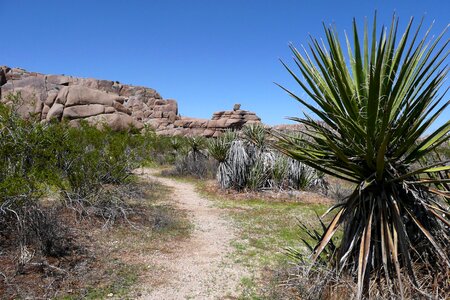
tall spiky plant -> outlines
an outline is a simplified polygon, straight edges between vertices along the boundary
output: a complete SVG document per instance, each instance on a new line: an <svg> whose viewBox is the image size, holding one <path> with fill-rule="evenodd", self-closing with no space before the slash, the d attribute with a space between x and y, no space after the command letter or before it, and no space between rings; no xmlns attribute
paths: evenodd
<svg viewBox="0 0 450 300"><path fill-rule="evenodd" d="M428 131L435 120L449 106L450 100L443 100L447 89L442 87L449 68L444 63L450 51L446 50L449 41L443 38L446 30L436 38L428 41L429 29L423 38L419 38L422 23L413 31L411 18L401 38L397 32L399 19L394 15L390 29L383 27L378 38L375 15L371 37L366 23L362 43L355 19L353 23L353 42L346 36L348 64L335 27L324 27L327 40L323 44L312 37L309 47L302 55L295 47L290 46L297 66L302 77L297 76L292 69L283 63L287 70L312 100L314 104L284 88L294 98L305 106L321 120L317 121L307 115L303 118L292 118L308 127L310 138L299 141L277 133L279 149L290 156L324 173L354 182L357 186L352 195L330 210L336 213L315 248L311 258L316 261L341 225L343 229L343 236L333 256L332 264L338 271L353 275L358 283L357 297L362 298L368 295L369 282L377 278L403 295L402 279L409 278L415 287L421 274L428 269L432 278L437 278L438 270L450 271L449 247L450 209L444 198L450 199L450 192L444 188L450 179L441 175L450 169L449 160L422 167L417 163L440 145L449 140L450 120L446 122L434 131Z"/></svg>
<svg viewBox="0 0 450 300"><path fill-rule="evenodd" d="M232 131L227 131L217 138L213 138L208 141L207 146L208 151L209 155L218 161L218 166L217 170L216 177L222 189L228 188L232 185L231 175L232 171L230 165L227 161L228 153L232 143L237 137L236 132Z"/></svg>
<svg viewBox="0 0 450 300"><path fill-rule="evenodd" d="M257 148L263 151L266 149L268 142L266 136L266 130L263 125L259 124L251 124L244 126L242 129L243 137Z"/></svg>

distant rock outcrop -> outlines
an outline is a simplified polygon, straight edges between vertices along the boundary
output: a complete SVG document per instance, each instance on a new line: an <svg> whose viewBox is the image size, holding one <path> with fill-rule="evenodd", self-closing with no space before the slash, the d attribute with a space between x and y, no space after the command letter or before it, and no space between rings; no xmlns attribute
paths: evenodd
<svg viewBox="0 0 450 300"><path fill-rule="evenodd" d="M145 124L155 129L158 134L187 136L196 135L208 137L217 136L226 129L240 129L244 125L250 123L258 123L262 120L252 112L240 110L240 104L235 104L233 111L223 111L214 113L211 120L182 117L178 115L178 105L176 100L162 98L155 90L146 87L127 85L114 81L80 78L62 75L47 75L33 72L29 72L19 68L11 68L3 66L0 70L0 101L7 104L12 104L9 94L20 92L23 103L19 103L18 112L25 118L34 115L43 122L55 119L61 120L65 119L75 126L82 120L101 127L104 123L115 130L126 130L131 127L142 129Z"/></svg>

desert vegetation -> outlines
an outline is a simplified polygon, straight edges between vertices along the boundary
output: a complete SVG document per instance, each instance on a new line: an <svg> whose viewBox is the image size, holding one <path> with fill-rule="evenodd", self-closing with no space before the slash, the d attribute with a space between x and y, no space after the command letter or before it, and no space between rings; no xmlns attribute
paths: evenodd
<svg viewBox="0 0 450 300"><path fill-rule="evenodd" d="M273 145L273 140L269 140L269 131L260 124L251 124L243 127L241 131L227 130L219 137L206 140L200 137L194 137L182 138L178 137L172 138L172 146L176 144L174 166L171 170L164 172L166 175L191 176L195 178L214 178L223 190L230 189L243 192L261 191L266 190L277 191L300 190L313 190L324 193L328 192L328 185L323 173L315 170L307 165L288 156L276 149Z"/></svg>
<svg viewBox="0 0 450 300"><path fill-rule="evenodd" d="M450 120L431 132L429 128L450 102L444 98L446 90L443 84L449 68L443 64L448 54L448 41L443 38L446 31L429 42L429 30L420 38L422 23L414 30L412 18L401 36L398 32L398 20L394 16L390 28L383 27L379 36L375 17L371 34L366 24L362 36L354 20L352 41L346 36L348 52L344 52L336 28L325 28L326 39L324 45L312 37L308 51L302 52L290 46L301 77L285 64L286 69L315 104L286 89L289 95L301 103L319 118L320 122L307 115L303 118L291 118L308 127L308 139L298 138L283 134L276 134L279 150L313 168L355 184L354 192L328 211L334 217L324 228L323 233L311 233L318 241L312 248L310 272L305 272L316 285L320 278L321 288L314 288L308 296L321 298L339 294L357 298L413 298L417 295L426 298L446 298L449 292L449 169L448 161L435 151L449 141ZM298 255L299 259L305 262L303 255ZM354 288L348 288L349 281Z"/></svg>
<svg viewBox="0 0 450 300"><path fill-rule="evenodd" d="M211 140L208 148L211 155L218 161L219 165L216 177L221 187L225 189L230 188L238 190L247 190L254 191L266 189L277 190L302 189L315 189L324 191L326 184L321 172L318 172L306 165L285 155L272 147L267 131L261 124L251 124L244 127L239 135L233 132L228 132L215 140Z"/></svg>
<svg viewBox="0 0 450 300"><path fill-rule="evenodd" d="M302 52L290 46L298 72L283 62L284 67L308 97L281 87L313 114L291 118L301 125L292 130L277 131L258 123L259 118L237 108L231 112L220 112L209 122L187 118L178 132L204 133L208 125L234 120L227 130L219 126L205 138L200 136L161 136L149 128L114 131L105 124L100 129L78 119L70 125L65 119L42 119L42 115L19 116L18 108L23 100L20 93L9 93L7 105L0 104L0 297L7 298L103 299L107 297L136 298L142 295L137 283L166 296L166 287L177 288L176 284L184 284L177 292L185 296L190 292L195 270L211 271L198 254L193 260L190 251L208 250L218 274L201 274L205 282L193 284L196 295L221 292L236 285L222 282L231 274L248 274L240 279L241 299L402 299L409 298L444 299L450 292L450 165L450 120L431 131L433 123L450 104L445 98L444 78L448 75L446 30L434 39L429 39L429 29L421 39L422 22L415 30L411 19L402 35L398 33L398 19L394 16L391 26L378 33L375 16L371 31L366 23L362 35L354 20L352 36L341 42L335 27L325 28L325 43L312 38L308 49ZM170 110L170 115L146 106L144 111L154 113L161 119L178 118L176 102L160 100L157 108ZM180 276L165 268L169 266L183 273L177 281L164 276ZM194 271L182 269L188 259ZM236 269L229 273L220 273L227 267ZM169 264L160 263L154 259L168 260ZM131 110L126 118L134 117Z"/></svg>
<svg viewBox="0 0 450 300"><path fill-rule="evenodd" d="M2 278L0 285L0 294L5 298L38 297L52 297L70 292L76 297L90 294L90 285L101 282L102 272L110 272L111 277L123 282L119 273L124 272L136 279L135 267L122 262L114 269L109 260L103 261L100 268L94 268L100 261L94 257L105 249L90 240L93 236L86 233L107 230L117 231L122 226L128 227L137 237L142 229L153 231L186 228L180 215L169 207L160 207L153 202L164 196L159 191L164 188L156 184L141 183L131 172L141 164L158 163L150 157L165 161L172 159L165 151L170 139L159 138L151 131L142 134L133 132L113 132L107 129L102 130L83 124L76 128L58 122L44 123L36 122L31 115L26 121L18 115L14 106L0 105L0 274ZM16 103L21 102L21 94L16 94L10 98ZM108 279L105 284L117 284ZM49 284L47 288L39 287ZM130 285L132 281L123 284Z"/></svg>

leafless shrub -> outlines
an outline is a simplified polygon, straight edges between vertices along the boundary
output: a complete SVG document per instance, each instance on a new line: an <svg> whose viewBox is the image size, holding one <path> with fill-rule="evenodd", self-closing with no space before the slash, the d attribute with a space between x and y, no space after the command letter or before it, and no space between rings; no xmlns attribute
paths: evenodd
<svg viewBox="0 0 450 300"><path fill-rule="evenodd" d="M326 195L333 199L335 199L337 201L342 201L346 198L351 195L352 191L352 189L348 188L340 184L336 183L332 184L330 184L328 189Z"/></svg>
<svg viewBox="0 0 450 300"><path fill-rule="evenodd" d="M62 257L70 254L72 250L76 248L76 244L72 233L69 228L62 223L57 208L46 208L35 204L26 206L16 210L10 210L0 215L0 226L2 229L0 233L0 243L15 247L19 250L18 260L19 264L26 262L29 256L36 251L45 256L50 257Z"/></svg>

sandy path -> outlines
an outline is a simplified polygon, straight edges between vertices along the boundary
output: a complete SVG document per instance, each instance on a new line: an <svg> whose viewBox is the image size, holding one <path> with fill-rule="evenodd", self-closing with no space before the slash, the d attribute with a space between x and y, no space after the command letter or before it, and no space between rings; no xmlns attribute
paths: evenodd
<svg viewBox="0 0 450 300"><path fill-rule="evenodd" d="M173 201L177 207L186 211L194 227L190 238L176 245L176 249L170 253L157 253L154 258L154 264L165 271L163 284L150 287L145 287L145 291L141 299L233 299L240 294L239 285L241 277L248 275L243 267L233 262L229 255L233 250L229 243L237 236L231 223L218 208L214 208L211 202L198 194L192 184L176 181L172 179L155 177L152 170L146 168L137 170L143 176L159 182L174 189Z"/></svg>

